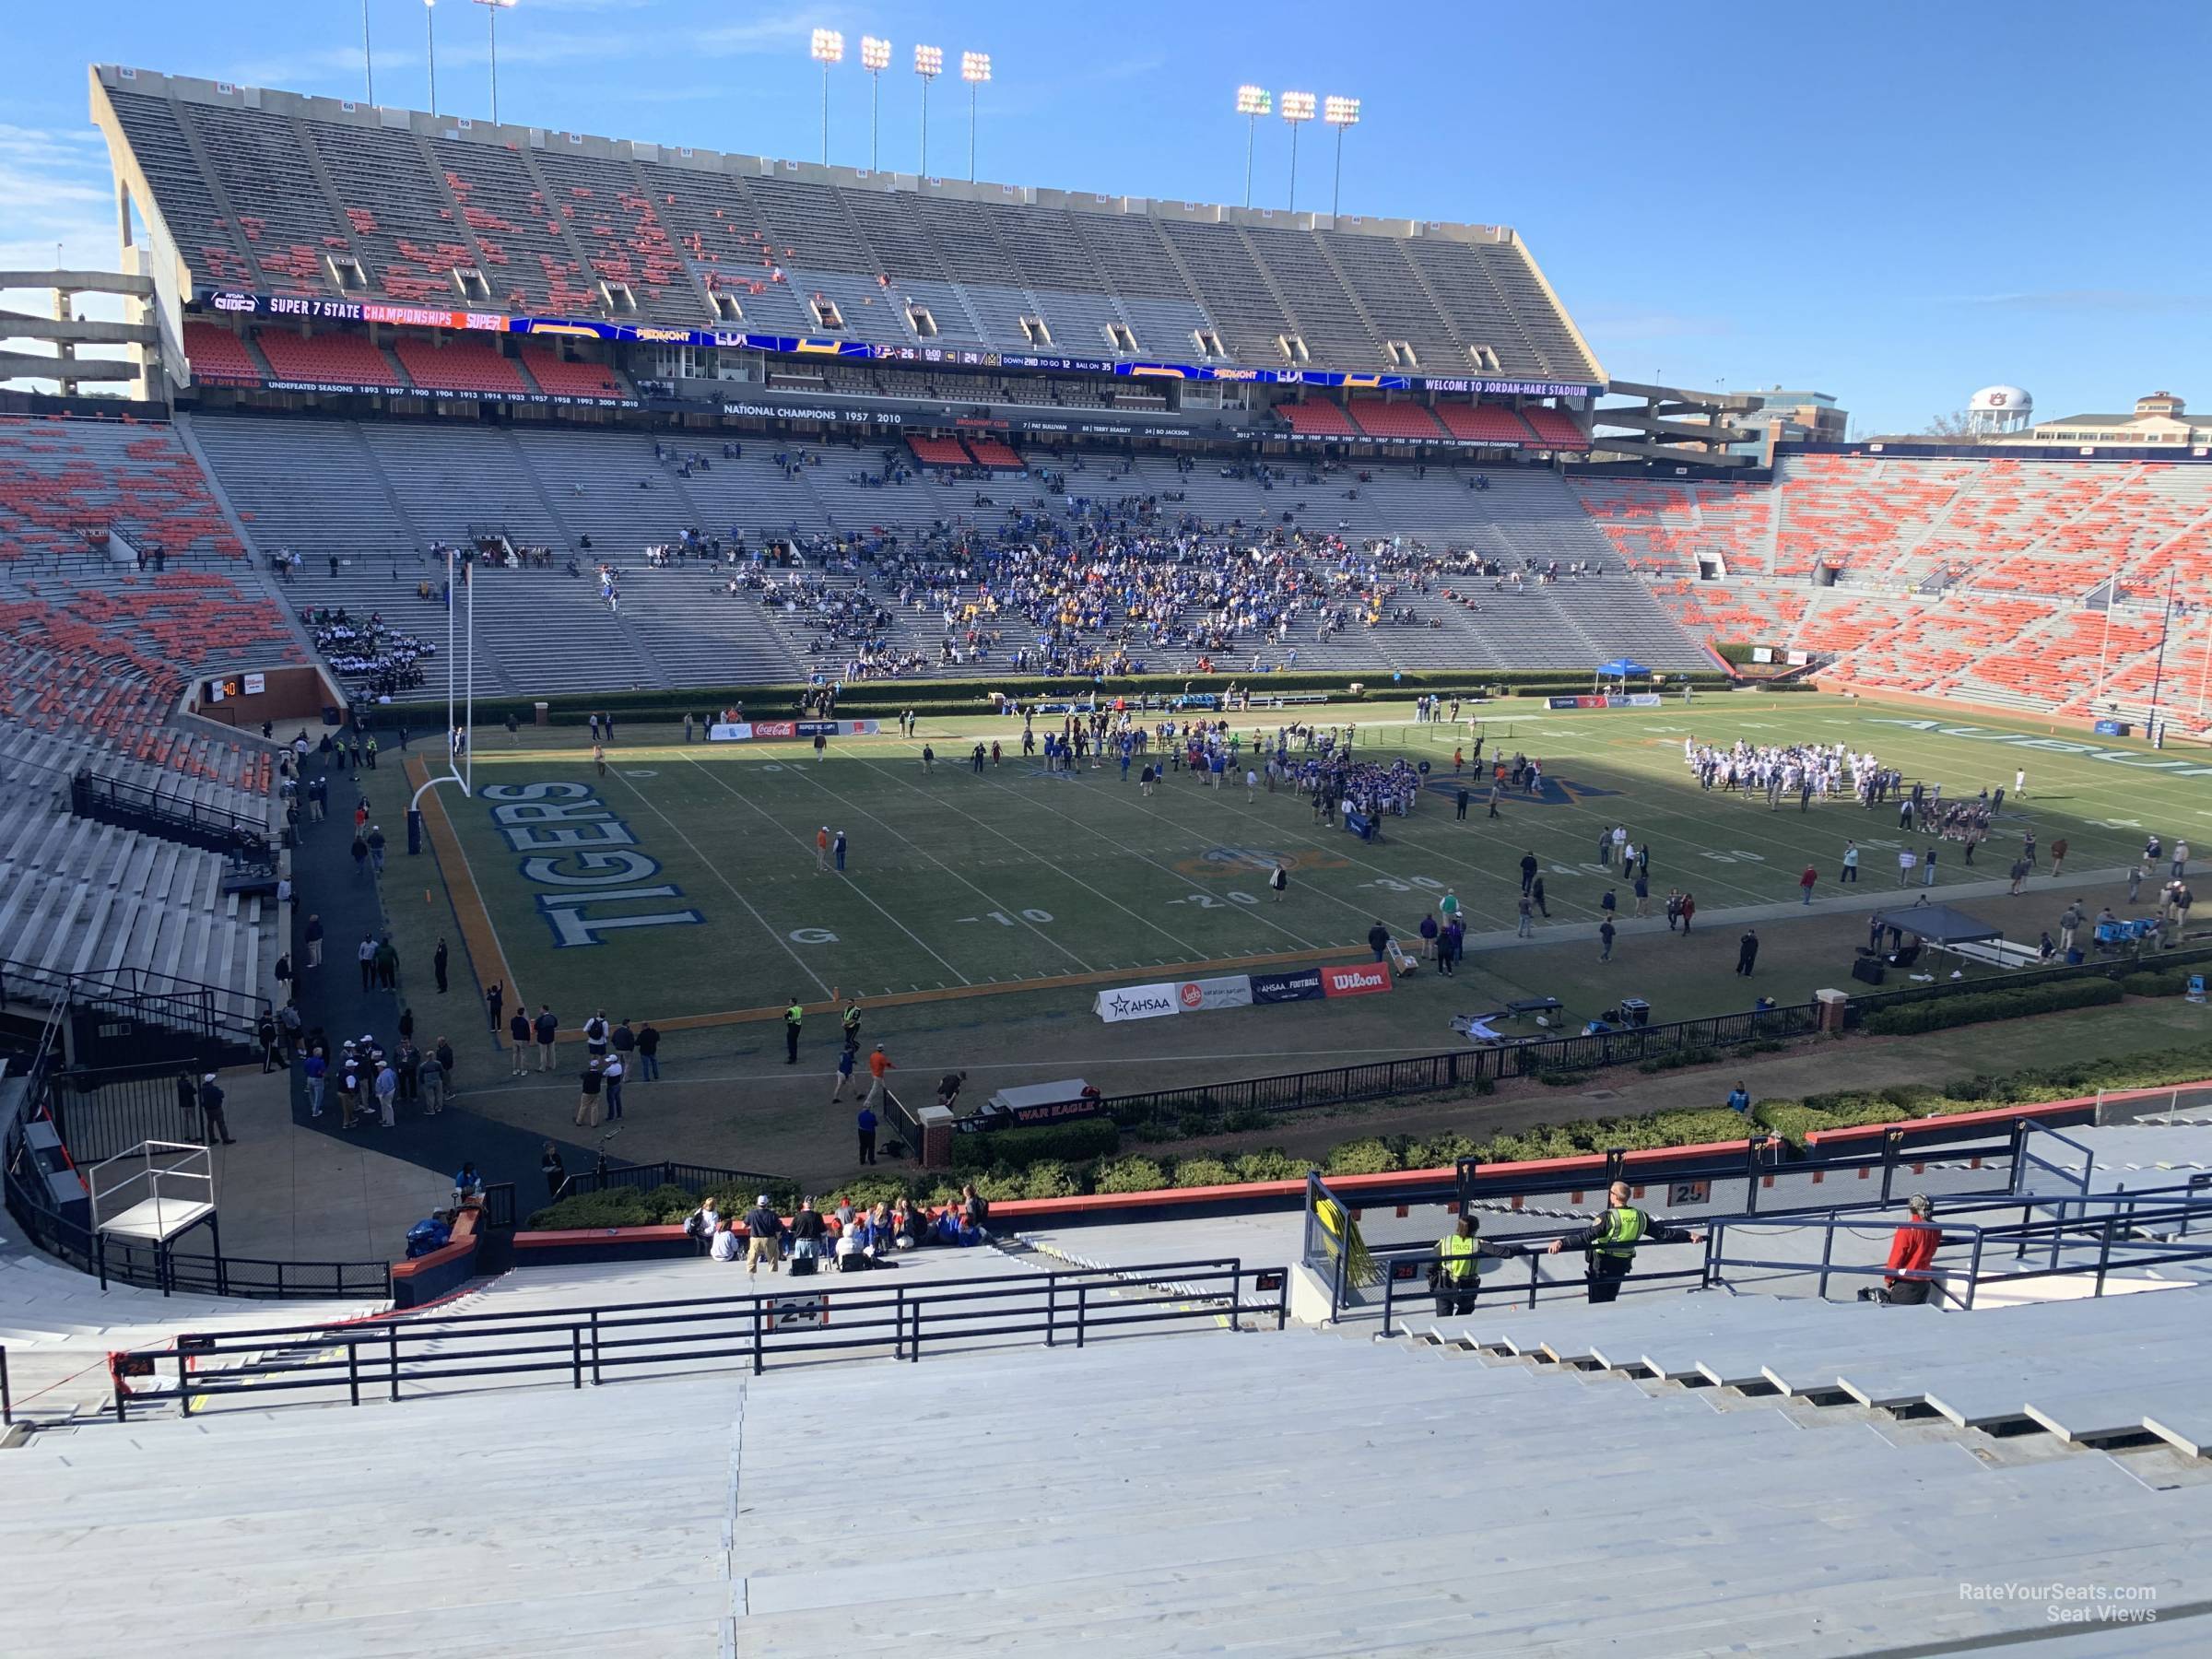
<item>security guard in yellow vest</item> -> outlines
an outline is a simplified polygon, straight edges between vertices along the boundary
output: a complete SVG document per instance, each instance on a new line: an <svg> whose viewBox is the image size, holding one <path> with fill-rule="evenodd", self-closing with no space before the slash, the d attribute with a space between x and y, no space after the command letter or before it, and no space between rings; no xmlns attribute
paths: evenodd
<svg viewBox="0 0 2212 1659"><path fill-rule="evenodd" d="M1430 1284L1436 1299L1436 1312L1441 1318L1472 1314L1479 1285L1479 1257L1510 1258L1528 1253L1520 1246L1478 1239L1479 1219L1472 1215L1460 1218L1453 1232L1437 1241L1435 1260L1430 1265Z"/></svg>
<svg viewBox="0 0 2212 1659"><path fill-rule="evenodd" d="M798 998L794 994L783 1016L787 1051L786 1064L796 1064L799 1040L805 1011Z"/></svg>
<svg viewBox="0 0 2212 1659"><path fill-rule="evenodd" d="M1547 1254L1579 1247L1586 1253L1589 1302L1612 1302L1618 1298L1620 1283L1630 1273L1638 1247L1653 1243L1702 1243L1704 1235L1658 1222L1630 1202L1630 1186L1618 1181L1608 1188L1608 1206L1592 1224L1552 1241Z"/></svg>

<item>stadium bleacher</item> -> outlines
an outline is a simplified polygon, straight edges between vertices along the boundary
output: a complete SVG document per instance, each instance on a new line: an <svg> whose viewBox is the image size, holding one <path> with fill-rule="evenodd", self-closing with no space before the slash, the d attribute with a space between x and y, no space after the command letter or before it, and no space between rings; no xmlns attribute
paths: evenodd
<svg viewBox="0 0 2212 1659"><path fill-rule="evenodd" d="M994 507L975 508L976 484L939 473L884 485L885 456L861 444L771 449L756 439L734 460L703 444L699 465L679 465L676 448L657 459L647 435L483 428L471 424L285 420L202 413L186 422L229 495L268 548L297 548L306 562L285 595L294 604L379 610L401 630L439 629L443 611L416 596L419 582L443 579L428 548L488 530L559 554L553 570L487 571L476 586L479 654L501 686L519 691L779 681L844 666L834 648L819 652L811 613L768 614L755 593L728 596L700 563L647 564L643 548L677 542L687 529L750 540L927 534L933 525L990 526L1015 504L1061 513L1072 500L1181 492L1184 509L1214 525L1261 526L1291 507L1301 523L1349 537L1406 535L1522 570L1530 560L1610 567L1604 578L1495 589L1486 578L1402 594L1420 622L1236 648L1240 668L1254 656L1326 668L1550 665L1585 670L1623 652L1656 668L1709 667L1710 659L1620 568L1556 476L1529 468L1495 469L1480 491L1457 469L1372 468L1363 484L1340 469L1302 478L1178 470L1167 458L1039 453L992 486ZM935 661L942 618L890 604L889 644ZM568 558L620 569L621 610L610 613L594 584L565 573ZM968 448L947 439L914 441L912 453L926 466L973 469ZM806 575L833 594L852 587L853 574L816 556ZM1148 654L1148 667L1187 670L1202 653L1195 645ZM1066 479L1065 497L1046 493L1045 473Z"/></svg>
<svg viewBox="0 0 2212 1659"><path fill-rule="evenodd" d="M1019 352L1037 347L1024 318L1040 320L1062 351L1129 354L1109 330L1125 330L1136 355L1174 359L1200 353L1202 335L1235 361L1259 366L1401 367L1388 347L1403 344L1430 373L1484 372L1589 382L1600 376L1515 236L1493 229L1424 226L1411 234L1171 217L1091 196L1050 206L1021 189L995 195L822 181L735 158L595 139L517 145L505 128L471 129L300 97L100 66L97 83L196 283L349 298L334 270L358 268L369 296L413 303L472 299L462 284L475 272L496 309L555 316L637 318L697 326L720 322L712 295L735 299L748 327L820 335L827 325L811 302L832 304L847 336L899 345L944 342ZM915 307L927 312L934 333L919 332Z"/></svg>
<svg viewBox="0 0 2212 1659"><path fill-rule="evenodd" d="M366 336L341 333L296 334L281 329L263 328L255 332L254 342L269 363L275 382L312 385L320 383L404 388L410 382L382 348Z"/></svg>
<svg viewBox="0 0 2212 1659"><path fill-rule="evenodd" d="M1690 630L1716 641L1783 645L1819 654L1844 682L2077 718L2145 712L2163 634L2173 665L2190 649L2186 630L2160 626L2169 581L2183 600L2212 578L2212 468L2185 464L1864 455L1785 455L1772 483L1603 477L1576 480L1575 493L1608 542ZM2109 578L2119 582L2109 625L2101 590Z"/></svg>

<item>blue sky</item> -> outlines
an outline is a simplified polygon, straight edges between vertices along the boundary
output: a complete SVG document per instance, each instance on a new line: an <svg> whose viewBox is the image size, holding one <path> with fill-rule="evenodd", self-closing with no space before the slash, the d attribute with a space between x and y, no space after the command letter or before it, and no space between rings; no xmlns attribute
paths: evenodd
<svg viewBox="0 0 2212 1659"><path fill-rule="evenodd" d="M523 0L500 19L501 114L529 124L771 155L818 155L821 81L806 51L813 27L844 30L849 60L832 74L832 160L866 162L867 84L855 61L864 31L895 42L883 89L884 162L912 169L918 121L912 43L990 52L995 78L982 92L978 168L983 178L1176 199L1241 200L1245 125L1230 110L1239 82L1361 97L1365 119L1345 143L1345 211L1516 225L1615 377L1738 389L1778 382L1834 392L1864 429L1912 429L1994 381L2027 385L2043 417L2115 407L2159 387L2212 408L2212 218L2204 211L2202 80L2212 53L2212 5L2156 0L2112 14L2038 0L1992 6L1871 3L1742 11L1597 3L1574 11L1486 5L1089 5L727 4L725 0ZM359 0L119 0L53 7L10 0L11 99L0 123L0 264L113 261L103 155L86 121L85 64L100 60L348 98L362 94ZM440 102L449 113L488 115L484 9L464 0L438 5ZM424 11L418 0L369 0L380 101L425 102ZM965 167L965 103L956 67L931 98L933 171ZM1284 203L1289 143L1279 118L1260 132L1254 201ZM1300 138L1300 206L1326 207L1328 135L1316 123Z"/></svg>

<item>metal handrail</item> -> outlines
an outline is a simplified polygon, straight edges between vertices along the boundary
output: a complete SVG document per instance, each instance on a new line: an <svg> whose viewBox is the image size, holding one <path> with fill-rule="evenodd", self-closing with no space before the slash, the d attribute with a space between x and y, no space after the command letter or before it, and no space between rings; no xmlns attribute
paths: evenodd
<svg viewBox="0 0 2212 1659"><path fill-rule="evenodd" d="M1127 1327L1184 1321L1273 1317L1279 1330L1288 1319L1288 1270L1247 1267L1232 1257L1125 1267L994 1276L942 1288L822 1284L766 1293L425 1319L383 1316L344 1327L294 1326L204 1335L182 1334L168 1346L124 1354L139 1370L174 1361L174 1385L133 1394L117 1366L115 1403L118 1420L126 1419L129 1403L174 1398L187 1416L199 1397L331 1387L340 1356L350 1404L359 1404L364 1387L398 1398L403 1383L565 1371L576 1388L620 1367L736 1359L760 1373L771 1357L835 1358L853 1351L888 1348L892 1358L917 1363L926 1343L941 1347L987 1338L1028 1336L1054 1347L1071 1338L1077 1347ZM456 1352L423 1351L474 1335L498 1346ZM253 1356L218 1372L194 1371L228 1355Z"/></svg>
<svg viewBox="0 0 2212 1659"><path fill-rule="evenodd" d="M2033 1119L2024 1119L2018 1159L2014 1176L2016 1192L2020 1191L2020 1181L2027 1166L2033 1164L2074 1183L2080 1193L2087 1194L2097 1166L2096 1155L2092 1147ZM2077 1178L2075 1171L2041 1158L2030 1149L2034 1135L2039 1133L2047 1135L2083 1155L2083 1164Z"/></svg>

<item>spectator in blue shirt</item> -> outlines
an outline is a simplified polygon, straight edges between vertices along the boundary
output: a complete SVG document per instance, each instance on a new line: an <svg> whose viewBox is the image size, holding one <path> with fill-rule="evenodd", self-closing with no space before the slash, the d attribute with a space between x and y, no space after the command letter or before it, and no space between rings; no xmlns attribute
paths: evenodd
<svg viewBox="0 0 2212 1659"><path fill-rule="evenodd" d="M1751 1106L1751 1098L1742 1082L1738 1081L1726 1099L1726 1107L1737 1112L1747 1116Z"/></svg>
<svg viewBox="0 0 2212 1659"><path fill-rule="evenodd" d="M875 1113L865 1103L856 1119L859 1161L864 1164L874 1164L877 1161L876 1147L878 1121Z"/></svg>

